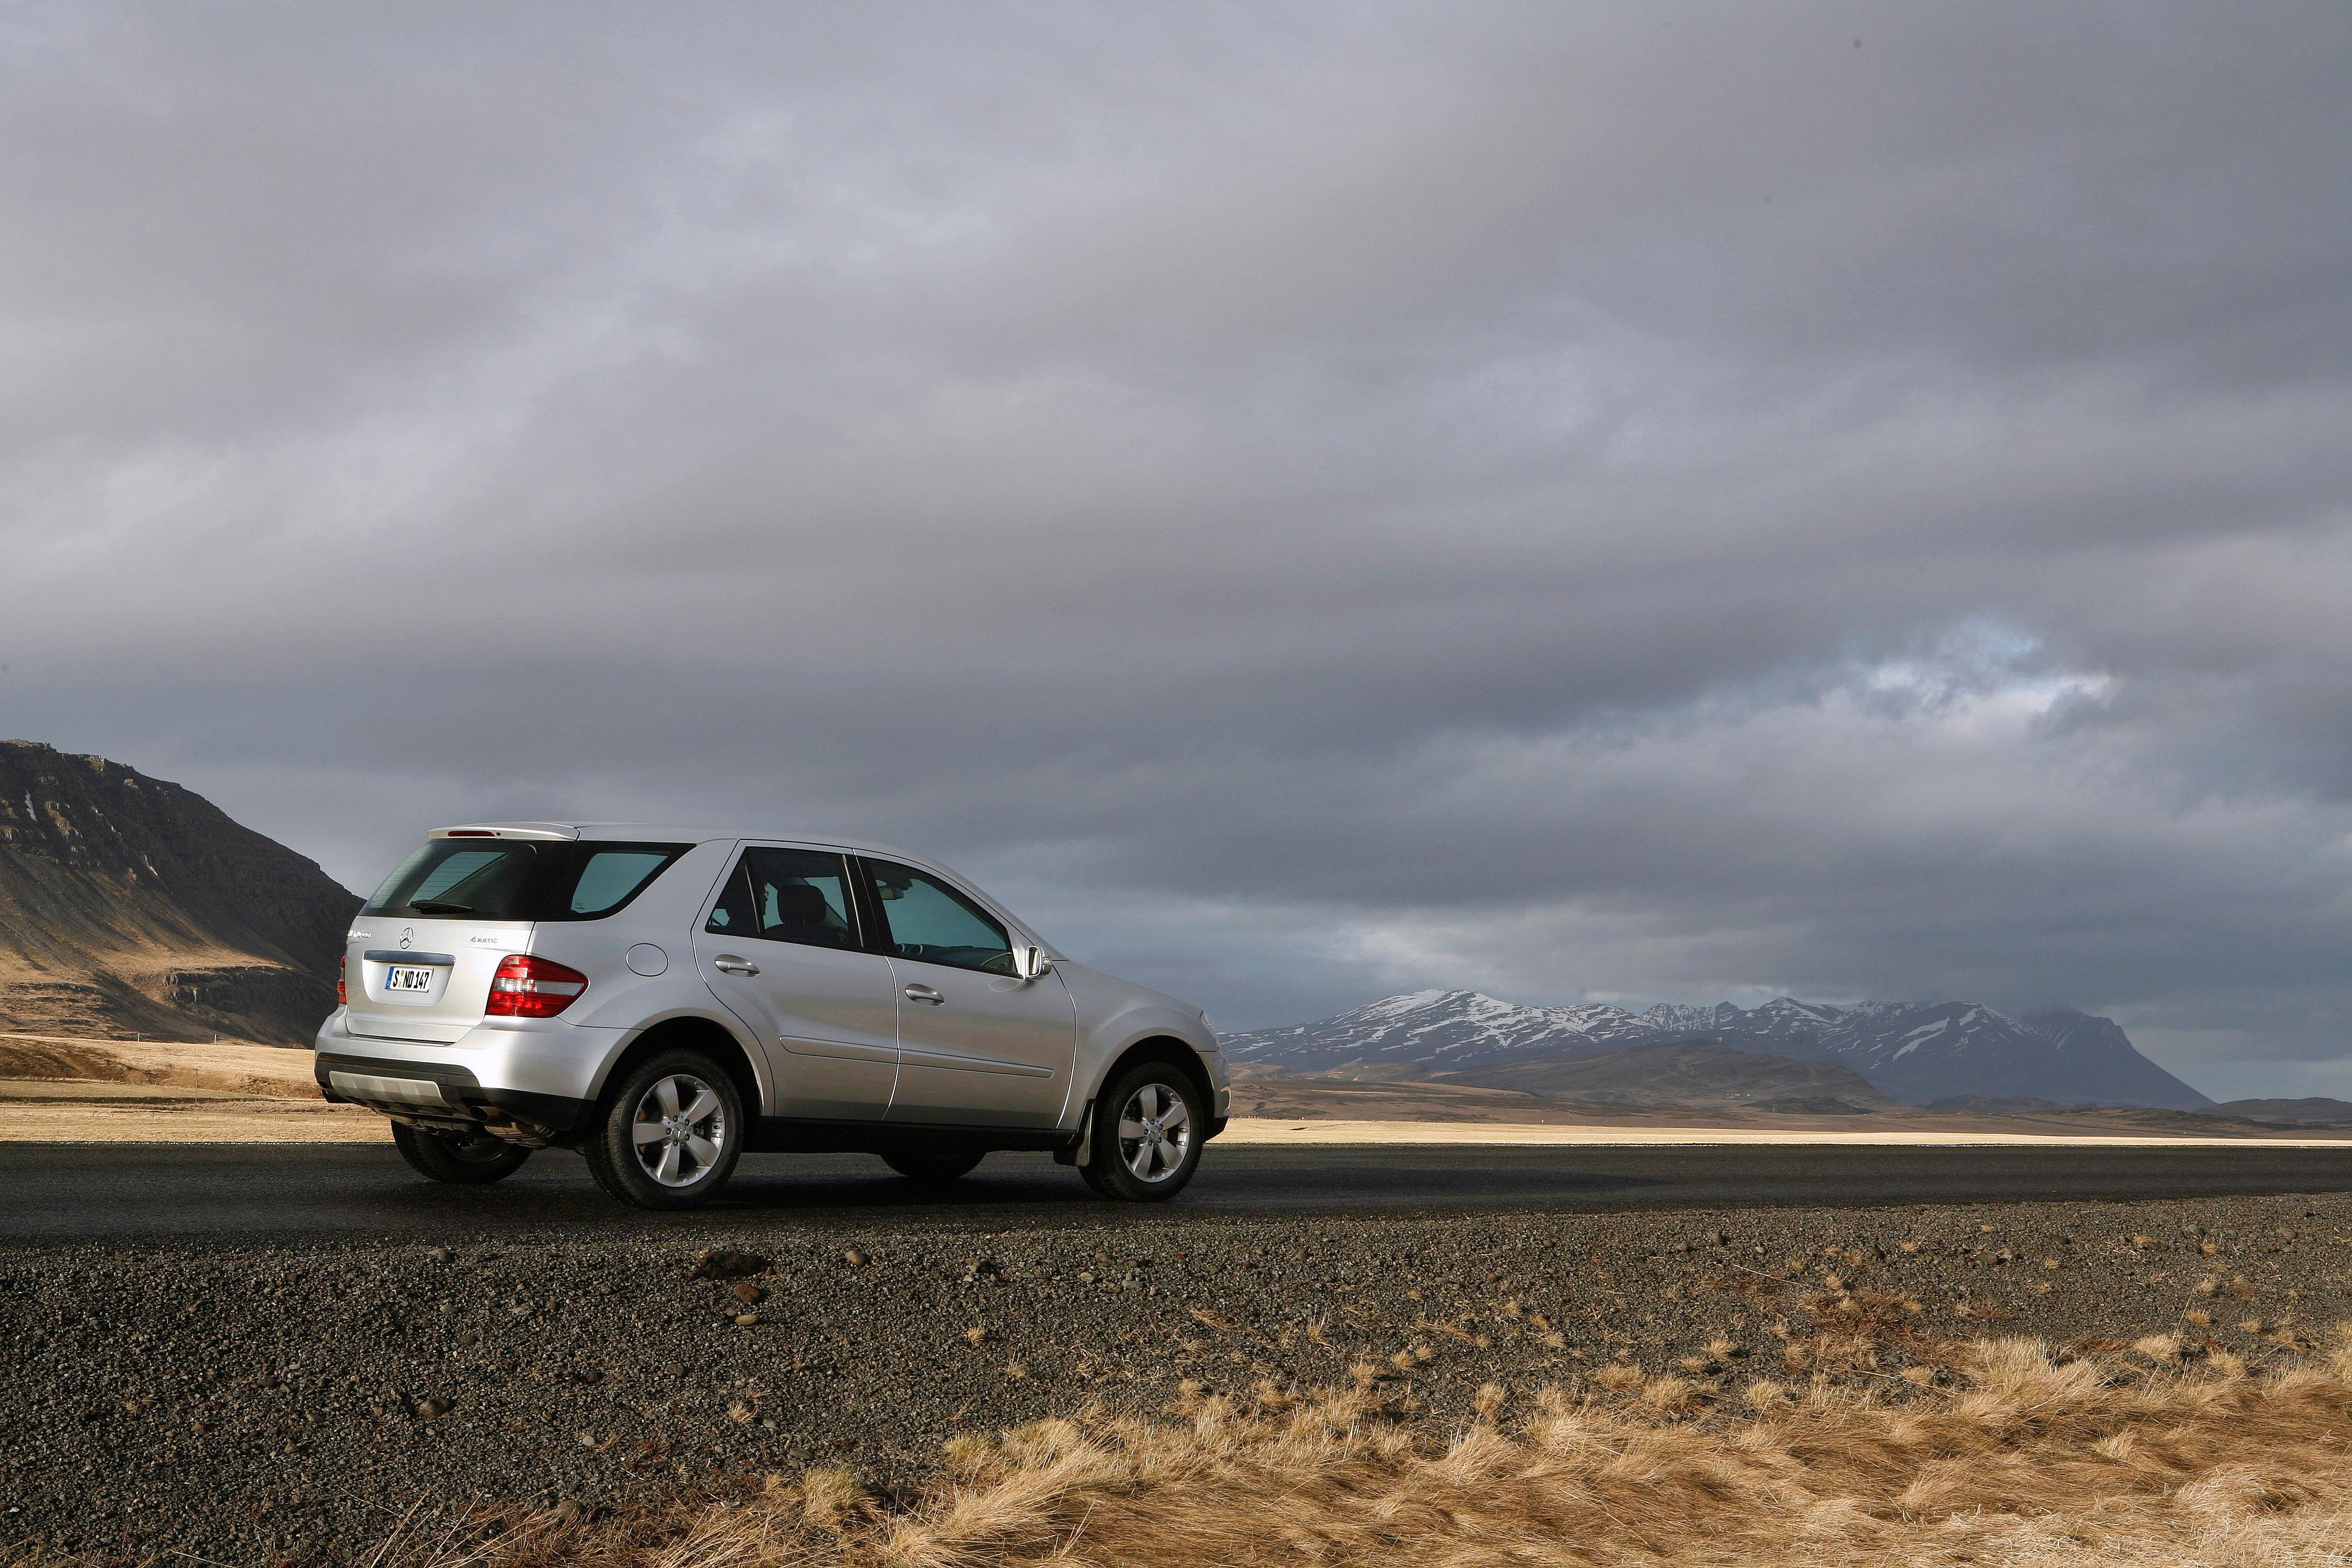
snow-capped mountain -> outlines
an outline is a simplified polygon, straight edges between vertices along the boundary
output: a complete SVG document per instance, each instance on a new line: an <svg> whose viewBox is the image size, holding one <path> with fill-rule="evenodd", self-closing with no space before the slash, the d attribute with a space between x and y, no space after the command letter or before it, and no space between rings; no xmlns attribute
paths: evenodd
<svg viewBox="0 0 2352 1568"><path fill-rule="evenodd" d="M1657 1032L1623 1009L1600 1005L1551 1007L1521 1006L1467 990L1430 990L1381 999L1313 1025L1225 1037L1225 1051L1237 1058L1288 1068L1331 1068L1348 1065L1412 1067L1439 1071L1609 1050L1657 1037Z"/></svg>
<svg viewBox="0 0 2352 1568"><path fill-rule="evenodd" d="M1523 1007L1474 992L1433 990L1382 999L1316 1024L1227 1037L1225 1048L1234 1059L1305 1071L1357 1064L1431 1074L1610 1051L1676 1037L1711 1037L1732 1048L1849 1067L1888 1095L1917 1104L1958 1096L2032 1097L2069 1103L2126 1104L2193 1110L2211 1101L2141 1055L2114 1021L2060 1008L2015 1018L1971 1003L1869 1003L1840 1007L1779 998L1754 1008L1661 1005L1639 1015L1604 1005Z"/></svg>

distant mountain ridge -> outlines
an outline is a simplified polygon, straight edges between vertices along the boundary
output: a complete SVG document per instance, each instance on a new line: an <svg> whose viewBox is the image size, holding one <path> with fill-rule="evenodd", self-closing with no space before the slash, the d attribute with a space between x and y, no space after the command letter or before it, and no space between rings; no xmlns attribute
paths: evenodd
<svg viewBox="0 0 2352 1568"><path fill-rule="evenodd" d="M2309 1097L2295 1099L2247 1099L2221 1103L2210 1108L2213 1113L2262 1121L2317 1126L2352 1126L2352 1102L2327 1097Z"/></svg>
<svg viewBox="0 0 2352 1568"><path fill-rule="evenodd" d="M305 1044L334 1005L334 981L344 931L362 902L307 858L238 824L194 792L100 757L68 754L38 742L0 740L0 1032L200 1039L211 1032L271 1043Z"/></svg>
<svg viewBox="0 0 2352 1568"><path fill-rule="evenodd" d="M1598 1103L1770 1109L1792 1106L1857 1113L1890 1108L1898 1103L1852 1069L1833 1063L1798 1060L1762 1052L1737 1050L1709 1038L1669 1036L1655 1042L1635 1042L1614 1051L1580 1053L1450 1073L1448 1081Z"/></svg>
<svg viewBox="0 0 2352 1568"><path fill-rule="evenodd" d="M1866 1003L1843 1007L1780 997L1753 1009L1661 1004L1640 1015L1604 1004L1524 1007L1466 990L1432 990L1381 999L1316 1024L1230 1037L1225 1050L1235 1059L1299 1071L1358 1065L1407 1074L1479 1072L1517 1063L1602 1054L1676 1037L1712 1038L1731 1048L1848 1068L1888 1096L1915 1105L1953 1097L2038 1098L2068 1104L2133 1105L2178 1110L2203 1110L2210 1100L2143 1057L2114 1021L2066 1009L2048 1009L2018 1019L1973 1003Z"/></svg>

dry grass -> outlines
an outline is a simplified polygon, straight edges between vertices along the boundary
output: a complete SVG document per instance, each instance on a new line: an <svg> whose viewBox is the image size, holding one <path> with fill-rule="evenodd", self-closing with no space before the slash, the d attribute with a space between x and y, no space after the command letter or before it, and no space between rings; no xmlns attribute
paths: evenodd
<svg viewBox="0 0 2352 1568"><path fill-rule="evenodd" d="M36 1101L0 1093L0 1142L220 1143L390 1143L390 1121L382 1115L355 1107L328 1104L321 1100L158 1098L146 1100L111 1100L82 1096Z"/></svg>
<svg viewBox="0 0 2352 1568"><path fill-rule="evenodd" d="M258 1096L319 1099L310 1050L232 1041L211 1044L125 1041L0 1034L0 1079L85 1079L130 1084L201 1089Z"/></svg>
<svg viewBox="0 0 2352 1568"><path fill-rule="evenodd" d="M92 1040L0 1034L0 1142L387 1142L390 1125L376 1113L324 1102L313 1079L311 1052L244 1043L196 1044Z"/></svg>
<svg viewBox="0 0 2352 1568"><path fill-rule="evenodd" d="M1936 1380L1887 1379L1889 1394L1851 1393L1824 1383L1727 1384L1618 1365L1598 1369L1590 1386L1514 1393L1490 1384L1450 1433L1403 1416L1413 1398L1389 1377L1309 1399L1262 1385L1245 1401L1192 1390L1160 1419L1093 1412L947 1445L940 1475L919 1492L878 1499L838 1469L751 1482L663 1514L598 1522L554 1512L407 1530L375 1559L380 1568L978 1568L1179 1563L1472 1568L1494 1564L2210 1564L2250 1568L2352 1562L2352 1334L2339 1333L2334 1351L2257 1378L2233 1362L2183 1362L2194 1347L2144 1340L2135 1354L2068 1360L2025 1340L1961 1345Z"/></svg>

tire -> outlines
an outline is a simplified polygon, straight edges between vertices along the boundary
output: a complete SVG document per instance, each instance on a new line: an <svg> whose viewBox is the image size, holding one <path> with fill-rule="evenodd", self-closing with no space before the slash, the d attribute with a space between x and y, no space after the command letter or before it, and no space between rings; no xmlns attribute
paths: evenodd
<svg viewBox="0 0 2352 1568"><path fill-rule="evenodd" d="M737 1165L749 1129L739 1091L728 1072L703 1052L682 1049L662 1052L636 1065L607 1093L602 1117L583 1148L593 1177L609 1194L644 1208L685 1209L704 1205L724 1186Z"/></svg>
<svg viewBox="0 0 2352 1568"><path fill-rule="evenodd" d="M1177 1195L1198 1170L1208 1118L1201 1091L1188 1074L1171 1063L1147 1060L1119 1074L1097 1099L1090 1159L1081 1170L1089 1186L1100 1196L1131 1202L1160 1202Z"/></svg>
<svg viewBox="0 0 2352 1568"><path fill-rule="evenodd" d="M933 1184L948 1184L968 1175L983 1160L984 1151L926 1151L902 1150L884 1152L880 1156L892 1170L902 1176L919 1183Z"/></svg>
<svg viewBox="0 0 2352 1568"><path fill-rule="evenodd" d="M528 1148L502 1142L488 1134L453 1135L429 1131L397 1121L393 1123L394 1142L404 1160L418 1173L436 1182L456 1184L484 1184L499 1181L520 1168L533 1151Z"/></svg>

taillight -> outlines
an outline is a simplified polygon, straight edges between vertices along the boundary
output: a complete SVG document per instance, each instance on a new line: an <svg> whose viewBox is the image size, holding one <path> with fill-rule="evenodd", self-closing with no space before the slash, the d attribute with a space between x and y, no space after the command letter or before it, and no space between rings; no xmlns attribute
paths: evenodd
<svg viewBox="0 0 2352 1568"><path fill-rule="evenodd" d="M486 1012L490 1016L548 1017L562 1013L587 987L586 975L544 958L512 953L502 960L492 980Z"/></svg>
<svg viewBox="0 0 2352 1568"><path fill-rule="evenodd" d="M347 977L348 973L348 952L339 960L339 968L337 983L337 994L339 1006L348 1006Z"/></svg>

